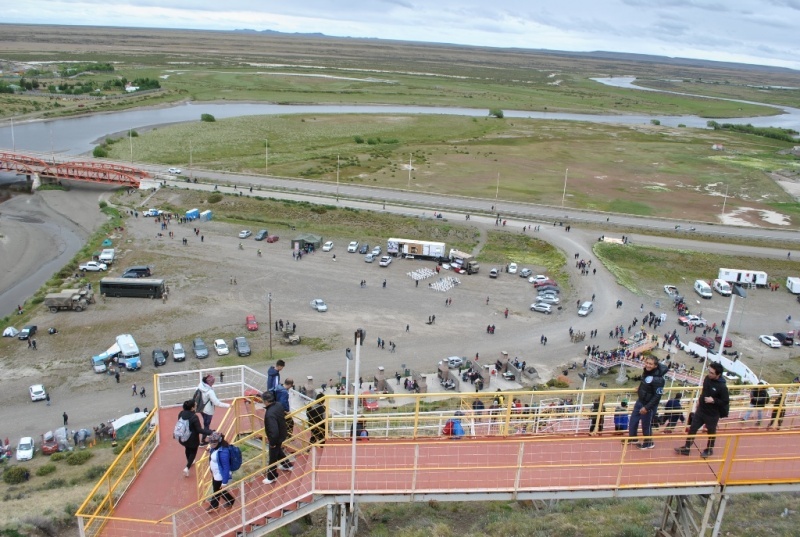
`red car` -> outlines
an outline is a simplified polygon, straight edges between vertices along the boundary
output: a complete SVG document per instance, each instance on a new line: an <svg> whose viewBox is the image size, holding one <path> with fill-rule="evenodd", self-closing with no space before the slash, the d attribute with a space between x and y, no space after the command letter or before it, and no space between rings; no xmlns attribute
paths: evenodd
<svg viewBox="0 0 800 537"><path fill-rule="evenodd" d="M247 330L252 331L257 331L259 326L254 315L248 315L246 318L246 326Z"/></svg>
<svg viewBox="0 0 800 537"><path fill-rule="evenodd" d="M271 235L267 237L266 242L271 243L277 242L279 239L279 237L275 235Z"/></svg>
<svg viewBox="0 0 800 537"><path fill-rule="evenodd" d="M732 347L732 342L730 338L726 338L724 346L726 348ZM718 343L721 343L721 335L717 335L714 340Z"/></svg>
<svg viewBox="0 0 800 537"><path fill-rule="evenodd" d="M548 280L537 281L533 284L535 288L537 288L547 286L557 286L557 284L554 280L550 279L546 279Z"/></svg>
<svg viewBox="0 0 800 537"><path fill-rule="evenodd" d="M699 336L695 338L695 343L704 347L709 350L713 350L716 344L710 338L703 336Z"/></svg>

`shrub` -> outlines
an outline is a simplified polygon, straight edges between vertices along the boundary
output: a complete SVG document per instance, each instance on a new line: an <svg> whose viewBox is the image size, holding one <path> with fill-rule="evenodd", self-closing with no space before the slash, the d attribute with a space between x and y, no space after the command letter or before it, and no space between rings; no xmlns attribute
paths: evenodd
<svg viewBox="0 0 800 537"><path fill-rule="evenodd" d="M56 464L49 463L44 465L37 469L36 474L38 476L43 476L48 475L56 471Z"/></svg>
<svg viewBox="0 0 800 537"><path fill-rule="evenodd" d="M102 209L106 208L108 205L106 201L100 201L99 203L99 207Z"/></svg>
<svg viewBox="0 0 800 537"><path fill-rule="evenodd" d="M85 464L93 455L90 451L83 450L79 451L74 451L69 453L66 457L66 461L68 465L76 466Z"/></svg>
<svg viewBox="0 0 800 537"><path fill-rule="evenodd" d="M359 144L363 144L364 143L364 139L362 136L356 135L354 138L355 143Z"/></svg>
<svg viewBox="0 0 800 537"><path fill-rule="evenodd" d="M55 462L60 461L65 459L67 454L63 452L58 452L56 453L55 453L50 456L50 460Z"/></svg>
<svg viewBox="0 0 800 537"><path fill-rule="evenodd" d="M85 477L90 481L96 481L106 473L107 467L103 465L94 465L88 469L85 473Z"/></svg>
<svg viewBox="0 0 800 537"><path fill-rule="evenodd" d="M498 118L502 119L504 117L504 113L502 109L496 108L491 108L488 115Z"/></svg>
<svg viewBox="0 0 800 537"><path fill-rule="evenodd" d="M20 466L13 466L6 469L3 473L3 481L8 484L17 484L21 483L25 481L27 472L26 469Z"/></svg>
<svg viewBox="0 0 800 537"><path fill-rule="evenodd" d="M202 114L201 115L201 121L206 122L214 122L216 121L214 116L210 114L204 113Z"/></svg>
<svg viewBox="0 0 800 537"><path fill-rule="evenodd" d="M661 125L661 124L660 120L656 119L651 119L651 121L650 121L652 125L657 125L655 126Z"/></svg>
<svg viewBox="0 0 800 537"><path fill-rule="evenodd" d="M222 201L223 197L221 193L215 193L208 196L208 203L213 204L215 204L221 201Z"/></svg>
<svg viewBox="0 0 800 537"><path fill-rule="evenodd" d="M107 149L102 146L96 146L93 151L93 156L96 158L104 158L108 156L108 152Z"/></svg>

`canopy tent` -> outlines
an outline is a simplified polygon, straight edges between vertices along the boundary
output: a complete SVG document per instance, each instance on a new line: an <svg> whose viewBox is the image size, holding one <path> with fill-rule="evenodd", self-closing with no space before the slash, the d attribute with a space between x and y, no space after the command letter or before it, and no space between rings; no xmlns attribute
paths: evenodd
<svg viewBox="0 0 800 537"><path fill-rule="evenodd" d="M317 250L321 248L323 240L324 239L320 236L308 233L304 233L298 235L291 240L290 247L294 250L295 244L299 244L299 248L302 250L306 248L309 244L313 246L314 250Z"/></svg>
<svg viewBox="0 0 800 537"><path fill-rule="evenodd" d="M8 327L3 330L3 337L16 337L20 331L15 328L11 326Z"/></svg>
<svg viewBox="0 0 800 537"><path fill-rule="evenodd" d="M139 427L147 416L147 413L141 412L126 415L119 418L112 423L118 440L122 440L132 435Z"/></svg>

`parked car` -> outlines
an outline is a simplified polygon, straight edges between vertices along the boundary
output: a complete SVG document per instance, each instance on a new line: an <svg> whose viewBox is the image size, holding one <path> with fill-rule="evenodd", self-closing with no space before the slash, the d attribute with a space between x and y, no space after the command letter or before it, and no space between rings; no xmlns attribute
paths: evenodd
<svg viewBox="0 0 800 537"><path fill-rule="evenodd" d="M371 254L372 253L374 257L379 257L381 254L382 253L382 249L380 245L376 245L372 250Z"/></svg>
<svg viewBox="0 0 800 537"><path fill-rule="evenodd" d="M732 341L730 338L726 338L725 341L724 348L727 348L732 347ZM722 339L722 335L718 335L714 338L717 343L721 343Z"/></svg>
<svg viewBox="0 0 800 537"><path fill-rule="evenodd" d="M519 276L523 278L527 278L531 276L532 272L532 270L528 268L524 268L520 271Z"/></svg>
<svg viewBox="0 0 800 537"><path fill-rule="evenodd" d="M711 338L704 336L699 336L695 338L695 343L699 345L704 347L709 350L713 350L715 347L715 342Z"/></svg>
<svg viewBox="0 0 800 537"><path fill-rule="evenodd" d="M209 353L208 349L202 338L194 338L192 346L194 353L197 359L204 359L208 357Z"/></svg>
<svg viewBox="0 0 800 537"><path fill-rule="evenodd" d="M359 247L359 243L356 241L351 241L348 246L347 251L349 253L356 253Z"/></svg>
<svg viewBox="0 0 800 537"><path fill-rule="evenodd" d="M449 368L454 368L452 369L458 368L467 364L467 359L464 357L453 356L446 359Z"/></svg>
<svg viewBox="0 0 800 537"><path fill-rule="evenodd" d="M334 246L334 242L332 241L329 241L325 242L322 248L323 253L324 252L327 252L332 250Z"/></svg>
<svg viewBox="0 0 800 537"><path fill-rule="evenodd" d="M508 265L508 269L507 272L511 274L516 274L518 269L518 265L515 263L511 263Z"/></svg>
<svg viewBox="0 0 800 537"><path fill-rule="evenodd" d="M263 241L268 235L268 230L264 229L262 229L257 232L254 238L254 240L259 241Z"/></svg>
<svg viewBox="0 0 800 537"><path fill-rule="evenodd" d="M108 266L104 263L93 261L89 261L79 265L79 269L83 272L89 271L93 272L102 271L106 271Z"/></svg>
<svg viewBox="0 0 800 537"><path fill-rule="evenodd" d="M37 325L27 325L20 331L18 335L18 339L22 340L26 340L36 334L37 330Z"/></svg>
<svg viewBox="0 0 800 537"><path fill-rule="evenodd" d="M161 215L163 211L153 208L150 209L145 211L141 214L145 217L156 217Z"/></svg>
<svg viewBox="0 0 800 537"><path fill-rule="evenodd" d="M529 283L543 282L551 279L547 276L543 275L534 275L536 276L531 276L529 279Z"/></svg>
<svg viewBox="0 0 800 537"><path fill-rule="evenodd" d="M586 302L582 303L580 307L579 306L578 315L581 316L586 316L590 314L593 310L593 304L590 300Z"/></svg>
<svg viewBox="0 0 800 537"><path fill-rule="evenodd" d="M678 317L678 322L680 325L697 326L706 326L707 322L705 319L700 317L696 315L688 315L686 316L682 316Z"/></svg>
<svg viewBox="0 0 800 537"><path fill-rule="evenodd" d="M368 253L370 248L368 244L364 244L360 247L359 252L361 254L366 254Z"/></svg>
<svg viewBox="0 0 800 537"><path fill-rule="evenodd" d="M33 457L35 449L35 445L33 441L32 437L22 437L17 445L16 456L16 461L24 461L31 460Z"/></svg>
<svg viewBox="0 0 800 537"><path fill-rule="evenodd" d="M45 400L47 396L46 390L42 384L37 384L29 386L29 391L31 399L33 402L41 400Z"/></svg>
<svg viewBox="0 0 800 537"><path fill-rule="evenodd" d="M317 311L320 312L326 312L328 308L324 300L320 299L315 299L310 302L311 307Z"/></svg>
<svg viewBox="0 0 800 537"><path fill-rule="evenodd" d="M664 290L666 294L672 297L677 296L679 293L677 287L673 285L664 285Z"/></svg>
<svg viewBox="0 0 800 537"><path fill-rule="evenodd" d="M497 278L499 273L497 268L492 268L489 272L489 277L492 278Z"/></svg>
<svg viewBox="0 0 800 537"><path fill-rule="evenodd" d="M773 336L769 335L759 335L759 340L766 345L773 348L779 348L782 346L780 340Z"/></svg>
<svg viewBox="0 0 800 537"><path fill-rule="evenodd" d="M252 353L248 342L245 337L241 336L234 338L233 345L234 349L239 357L248 356Z"/></svg>
<svg viewBox="0 0 800 537"><path fill-rule="evenodd" d="M560 294L560 288L555 285L548 285L537 288L538 295L547 294Z"/></svg>
<svg viewBox="0 0 800 537"><path fill-rule="evenodd" d="M181 362L185 360L186 354L183 346L180 342L176 342L173 346L173 358L175 362Z"/></svg>
<svg viewBox="0 0 800 537"><path fill-rule="evenodd" d="M376 257L374 254L370 253L366 255L365 254L364 261L367 263L372 263Z"/></svg>
<svg viewBox="0 0 800 537"><path fill-rule="evenodd" d="M379 262L380 267L388 267L392 262L392 258L389 256L382 256Z"/></svg>
<svg viewBox="0 0 800 537"><path fill-rule="evenodd" d="M154 366L157 367L162 366L166 364L169 352L158 348L152 350L152 355Z"/></svg>
<svg viewBox="0 0 800 537"><path fill-rule="evenodd" d="M554 280L550 279L545 279L547 280L539 280L531 282L534 286L536 289L546 286L557 286L557 284Z"/></svg>
<svg viewBox="0 0 800 537"><path fill-rule="evenodd" d="M245 239L251 236L252 234L253 233L249 230L241 230L238 236L241 239Z"/></svg>
<svg viewBox="0 0 800 537"><path fill-rule="evenodd" d="M124 272L122 278L149 278L152 274L150 267L146 266L134 266L126 268Z"/></svg>
<svg viewBox="0 0 800 537"><path fill-rule="evenodd" d="M279 238L279 236L275 235L269 235L266 240L267 243L273 243L278 242Z"/></svg>
<svg viewBox="0 0 800 537"><path fill-rule="evenodd" d="M772 335L780 341L782 345L787 346L794 346L794 332L787 333L777 332Z"/></svg>
<svg viewBox="0 0 800 537"><path fill-rule="evenodd" d="M168 169L168 173L174 175L180 175L182 172L183 171L179 168L176 167L172 167Z"/></svg>
<svg viewBox="0 0 800 537"><path fill-rule="evenodd" d="M257 331L259 327L258 323L254 315L250 315L246 316L246 329L249 331Z"/></svg>
<svg viewBox="0 0 800 537"><path fill-rule="evenodd" d="M552 313L552 305L542 302L537 302L530 306L531 311L535 311L550 314Z"/></svg>
<svg viewBox="0 0 800 537"><path fill-rule="evenodd" d="M214 341L214 348L218 356L229 355L229 349L226 343L223 339L218 339Z"/></svg>
<svg viewBox="0 0 800 537"><path fill-rule="evenodd" d="M538 296L537 301L540 302L549 304L553 305L557 305L560 303L560 299L556 296L552 294L542 294Z"/></svg>

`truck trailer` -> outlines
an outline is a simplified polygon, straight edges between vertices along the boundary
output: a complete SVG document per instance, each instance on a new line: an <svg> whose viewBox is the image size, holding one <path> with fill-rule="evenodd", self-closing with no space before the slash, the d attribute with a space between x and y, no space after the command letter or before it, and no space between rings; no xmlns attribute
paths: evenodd
<svg viewBox="0 0 800 537"><path fill-rule="evenodd" d="M737 269L719 268L718 280L719 279L732 283L743 284L752 284L759 287L768 285L768 277L767 273L762 271L742 270Z"/></svg>
<svg viewBox="0 0 800 537"><path fill-rule="evenodd" d="M800 278L796 277L788 277L786 282L786 286L789 292L795 294L800 294Z"/></svg>
<svg viewBox="0 0 800 537"><path fill-rule="evenodd" d="M439 242L416 240L396 238L389 238L387 242L387 253L394 256L428 258L437 258L446 256L446 247L445 243Z"/></svg>

